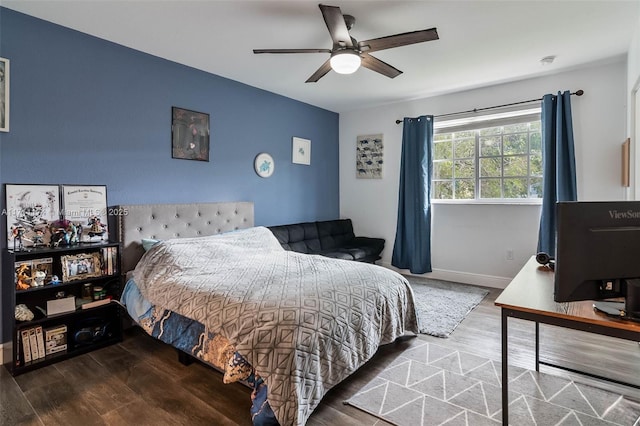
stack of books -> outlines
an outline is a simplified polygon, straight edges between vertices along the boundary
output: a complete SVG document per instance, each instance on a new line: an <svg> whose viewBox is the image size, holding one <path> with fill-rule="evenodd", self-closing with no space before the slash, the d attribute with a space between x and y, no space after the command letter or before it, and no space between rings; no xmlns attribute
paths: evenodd
<svg viewBox="0 0 640 426"><path fill-rule="evenodd" d="M106 247L102 249L102 270L103 274L108 275L113 275L118 272L117 267L117 247Z"/></svg>
<svg viewBox="0 0 640 426"><path fill-rule="evenodd" d="M47 356L59 353L63 353L67 351L67 325L61 325L49 328L43 330L42 326L37 326L20 330L18 336L18 340L22 342L22 350L23 354L22 359L25 364L42 360Z"/></svg>

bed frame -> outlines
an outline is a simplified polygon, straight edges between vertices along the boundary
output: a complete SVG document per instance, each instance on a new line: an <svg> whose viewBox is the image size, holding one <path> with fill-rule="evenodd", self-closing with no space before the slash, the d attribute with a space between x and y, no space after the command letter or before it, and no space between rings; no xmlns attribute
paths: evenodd
<svg viewBox="0 0 640 426"><path fill-rule="evenodd" d="M252 202L219 202L215 203L166 204L122 205L110 207L110 228L117 241L122 243L121 265L123 273L133 270L144 253L141 242L142 238L163 239L189 237L208 236L239 229L254 227L254 206Z"/></svg>

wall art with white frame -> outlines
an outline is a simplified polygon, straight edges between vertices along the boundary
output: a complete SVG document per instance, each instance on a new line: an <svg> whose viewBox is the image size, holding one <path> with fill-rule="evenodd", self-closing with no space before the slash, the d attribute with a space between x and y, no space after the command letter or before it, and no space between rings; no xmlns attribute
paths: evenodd
<svg viewBox="0 0 640 426"><path fill-rule="evenodd" d="M311 142L310 140L297 137L293 137L292 142L292 163L297 164L310 165L311 147Z"/></svg>

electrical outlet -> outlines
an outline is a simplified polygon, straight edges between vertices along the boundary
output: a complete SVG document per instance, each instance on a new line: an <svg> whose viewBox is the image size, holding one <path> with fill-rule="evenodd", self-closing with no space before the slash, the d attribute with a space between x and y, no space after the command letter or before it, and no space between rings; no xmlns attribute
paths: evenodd
<svg viewBox="0 0 640 426"><path fill-rule="evenodd" d="M514 251L512 249L508 249L506 252L506 260L510 261L514 260Z"/></svg>

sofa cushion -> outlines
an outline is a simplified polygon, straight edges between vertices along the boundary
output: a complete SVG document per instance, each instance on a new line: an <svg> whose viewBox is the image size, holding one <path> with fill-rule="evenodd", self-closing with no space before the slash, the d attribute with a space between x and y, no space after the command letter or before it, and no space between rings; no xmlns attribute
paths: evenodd
<svg viewBox="0 0 640 426"><path fill-rule="evenodd" d="M377 256L384 250L385 240L380 238L358 237L353 238L346 247L356 248L362 250L364 253L362 257Z"/></svg>
<svg viewBox="0 0 640 426"><path fill-rule="evenodd" d="M324 251L328 251L339 247L343 247L355 238L352 223L350 219L342 219L338 220L316 222L320 241L321 249Z"/></svg>
<svg viewBox="0 0 640 426"><path fill-rule="evenodd" d="M318 253L323 256L337 259L352 260L356 260L352 254L346 251L339 250L337 251L330 251Z"/></svg>
<svg viewBox="0 0 640 426"><path fill-rule="evenodd" d="M273 226L269 228L282 246L286 250L309 254L321 253L322 249L318 235L318 231L315 223L311 222L288 225Z"/></svg>

